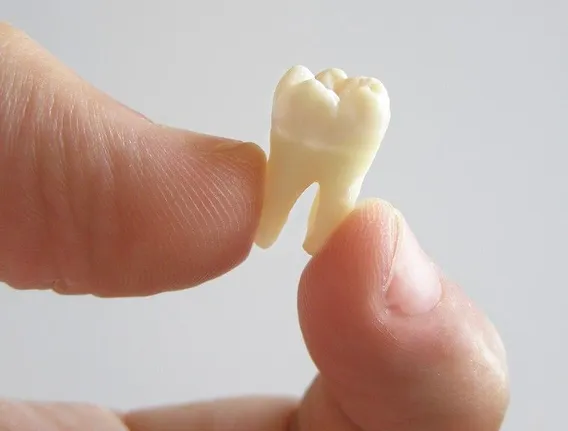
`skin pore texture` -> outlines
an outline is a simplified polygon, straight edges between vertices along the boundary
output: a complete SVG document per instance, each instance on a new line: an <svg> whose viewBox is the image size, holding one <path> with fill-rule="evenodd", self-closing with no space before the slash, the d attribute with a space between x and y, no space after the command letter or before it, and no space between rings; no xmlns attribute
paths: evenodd
<svg viewBox="0 0 568 431"><path fill-rule="evenodd" d="M103 297L142 296L196 286L227 272L245 260L252 247L262 208L266 157L257 145L160 126L91 87L18 29L0 23L0 280L17 289L52 289L61 294L91 294ZM352 211L309 262L302 275L298 295L300 325L309 353L320 371L301 399L263 397L230 399L121 412L89 405L0 400L0 431L68 431L75 430L136 431L181 430L216 431L498 431L510 399L504 347L493 325L423 252L402 215L388 203L372 199Z"/></svg>

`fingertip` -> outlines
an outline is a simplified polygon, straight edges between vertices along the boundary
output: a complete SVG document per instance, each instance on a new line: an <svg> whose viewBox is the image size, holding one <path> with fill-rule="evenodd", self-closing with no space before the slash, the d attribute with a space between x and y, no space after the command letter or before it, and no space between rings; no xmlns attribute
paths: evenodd
<svg viewBox="0 0 568 431"><path fill-rule="evenodd" d="M146 144L151 168L145 177L137 178L140 183L134 185L140 192L131 195L132 187L125 187L123 212L134 211L141 216L139 225L125 226L123 232L135 229L126 236L138 243L142 240L148 246L136 251L137 259L131 264L114 267L114 272L104 278L98 274L91 274L97 281L99 296L139 296L193 287L222 275L240 264L249 255L260 216L266 159L263 151L257 144L174 129L162 128L163 137L156 139L161 145ZM120 289L109 281L119 280L126 267L133 275L126 286ZM113 262L106 261L103 267L110 268ZM124 246L124 235L117 240Z"/></svg>
<svg viewBox="0 0 568 431"><path fill-rule="evenodd" d="M378 199L367 201L359 205L334 232L319 252L310 261L301 276L298 301L300 322L308 348L323 373L328 367L333 372L339 360L350 364L355 360L351 355L362 358L371 357L371 349L375 343L376 321L383 312L380 308L384 302L382 296L390 278L392 263L396 250L400 223L397 212L390 203Z"/></svg>
<svg viewBox="0 0 568 431"><path fill-rule="evenodd" d="M10 59L10 70L1 70L23 81L0 90L14 109L0 113L0 141L0 202L0 279L17 288L39 288L56 280L66 294L93 294L106 297L147 295L195 286L225 273L243 261L249 254L260 213L265 165L265 153L255 144L181 130L155 124L81 81L49 55L22 55L31 52L45 52L34 42L17 37L13 44L2 46L3 59ZM28 73L35 75L23 82Z"/></svg>
<svg viewBox="0 0 568 431"><path fill-rule="evenodd" d="M410 412L415 425L424 423L421 429L451 430L468 421L478 429L498 429L508 403L508 383L503 350L498 348L498 334L485 316L477 310L459 287L448 280L419 247L418 242L399 212L386 202L373 200L358 207L334 233L319 253L310 261L301 278L299 296L299 312L302 331L309 351L333 395L352 418L364 429L388 428L405 430L414 428L399 428Z"/></svg>

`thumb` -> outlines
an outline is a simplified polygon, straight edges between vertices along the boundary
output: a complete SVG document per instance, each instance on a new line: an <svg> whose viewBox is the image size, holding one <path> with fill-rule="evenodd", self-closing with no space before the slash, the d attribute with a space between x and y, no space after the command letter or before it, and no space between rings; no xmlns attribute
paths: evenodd
<svg viewBox="0 0 568 431"><path fill-rule="evenodd" d="M494 327L471 303L459 288L444 277L422 250L400 213L384 202L372 202L355 211L332 236L326 246L312 259L302 277L300 288L299 307L301 326L309 350L321 373L308 392L299 413L298 429L325 429L331 431L365 430L422 431L495 431L499 429L508 403L508 385L504 349Z"/></svg>
<svg viewBox="0 0 568 431"><path fill-rule="evenodd" d="M0 280L19 288L55 287L58 291L68 293L92 293L102 296L144 295L196 285L230 270L247 256L251 248L260 210L265 160L263 151L255 145L173 129L155 124L91 87L21 32L5 24L0 24Z"/></svg>

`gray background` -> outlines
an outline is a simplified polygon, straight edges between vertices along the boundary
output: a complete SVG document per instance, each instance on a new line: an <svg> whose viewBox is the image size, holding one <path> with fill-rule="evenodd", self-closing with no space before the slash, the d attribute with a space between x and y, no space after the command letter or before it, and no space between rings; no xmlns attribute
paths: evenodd
<svg viewBox="0 0 568 431"><path fill-rule="evenodd" d="M266 148L272 90L283 72L297 62L316 70L330 66L343 67L348 73L378 76L391 94L393 117L388 135L363 189L363 197L381 196L402 209L426 249L455 277L498 326L508 349L512 382L512 403L504 430L556 430L564 428L568 384L567 297L568 190L566 117L568 113L568 10L563 1L387 1L291 0L282 1L0 0L0 15L26 31L98 87L158 121L195 130L256 141ZM300 248L312 192L301 200L279 242L267 253L255 249L247 262L233 272L198 289L144 299L104 301L88 297L61 298L49 293L19 293L0 289L0 395L31 398L94 401L122 408L252 392L300 394L315 372L305 350L296 318L295 297L298 278L307 259Z"/></svg>

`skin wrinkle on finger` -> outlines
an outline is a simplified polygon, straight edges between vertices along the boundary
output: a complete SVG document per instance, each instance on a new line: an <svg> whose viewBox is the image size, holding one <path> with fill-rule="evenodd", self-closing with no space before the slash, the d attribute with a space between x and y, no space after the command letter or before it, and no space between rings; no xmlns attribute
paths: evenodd
<svg viewBox="0 0 568 431"><path fill-rule="evenodd" d="M4 172L5 180L1 182L12 181L16 190L16 195L10 193L9 187L1 187L0 200L5 203L4 208L0 208L0 215L4 214L16 221L19 216L24 224L27 220L32 223L45 224L42 215L42 209L31 203L41 201L41 193L36 192L40 190L39 183L37 161L37 149L35 145L20 145L21 140L28 140L29 135L35 132L36 123L28 121L31 115L32 108L37 102L37 95L24 88L23 83L10 87L23 93L21 99L11 94L2 95L4 100L8 99L9 113L17 118L17 122L13 125L6 116L0 116L0 132L6 133L5 131L12 133L5 136L0 135L2 146L0 154L0 180ZM13 211L13 206L9 208L8 203L17 204L19 200L27 210L18 214ZM8 239L10 232L10 225L2 227L0 222L0 231L4 231L2 237ZM35 188L36 193L30 194L25 192L26 188L30 186L30 181ZM22 82L28 82L33 85L33 80L27 79L28 75L24 73ZM9 259L5 267L9 269L15 262ZM20 152L28 159L25 161L18 157ZM27 181L20 181L22 174L27 175ZM29 244L28 246L33 253L33 245ZM45 226L44 233L49 230ZM0 92L4 92L1 87ZM2 167L2 158L4 162Z"/></svg>
<svg viewBox="0 0 568 431"><path fill-rule="evenodd" d="M13 147L17 141L17 137L21 132L21 127L27 115L27 107L29 104L28 100L30 96L23 90L30 87L26 81L27 75L18 76L8 68L7 70L0 74L0 87L2 89L2 98L0 98L0 112L6 112L5 119L10 117L11 121L0 121L0 130L9 137L14 136L16 139L5 139L2 143L3 151L9 153L13 151ZM5 69L0 56L0 70ZM16 99L12 94L18 94L20 98Z"/></svg>
<svg viewBox="0 0 568 431"><path fill-rule="evenodd" d="M59 285L67 292L93 293L99 296L143 296L171 289L190 287L222 274L240 263L249 254L261 207L265 156L258 147L157 125L92 88L19 31L9 29L11 42L1 62L10 64L0 72L0 80L13 79L23 81L11 84L9 96L1 86L3 105L11 105L0 113L0 125L5 123L18 133L6 134L7 127L0 128L0 139L5 143L0 154L0 184L7 184L0 193L0 230L7 239L0 248L0 278L18 288L35 288L59 279ZM0 30L0 37L7 32L5 25Z"/></svg>
<svg viewBox="0 0 568 431"><path fill-rule="evenodd" d="M226 217L230 214L235 214L228 221L219 227L217 237L222 236L224 232L231 228L235 228L239 229L242 225L242 218L235 221L231 221L240 211L240 218L244 212L245 218L254 217L254 209L259 206L259 203L252 204L247 202L244 206L233 208L229 211L231 204L228 200L230 198L234 200L245 200L246 198L241 191L240 187L231 195L221 194L219 198L209 198L206 193L213 193L211 188L203 187L199 189L195 188L191 188L191 183L187 183L191 189L185 189L181 193L190 193L195 195L191 203L193 207L191 211L185 211L187 215L185 220L178 219L176 220L174 216L190 206L190 201L186 200L180 202L175 195L180 193L178 187L180 185L173 186L175 183L172 176L192 176L198 179L215 172L214 170L204 168L198 165L194 167L186 163L183 168L185 171L178 171L176 166L169 166L169 171L164 167L161 175L165 178L166 187L159 187L152 190L162 195L161 200L168 200L174 203L174 205L161 206L156 213L169 211L171 215L163 215L162 217L168 219L168 223L173 223L173 227L191 223L195 226L200 224L205 228L201 229L203 234L195 237L196 239L203 238L209 233L206 244L195 241L194 246L196 250L207 248L211 249L215 244L219 244L219 238L215 241L214 235L216 227L208 220L217 217ZM214 205L218 205L222 201L225 208L210 210L207 206ZM165 166L164 162L153 160L152 162L153 166ZM214 177L213 185L218 191L220 188L217 184L218 180ZM98 223L99 227L104 219L99 219ZM83 208L89 204L88 202L84 205L78 205ZM96 249L96 247L89 247L90 251ZM193 172L189 171L190 167L195 170ZM188 217L193 217L193 220L187 220ZM223 174L227 175L227 168ZM98 226L94 223L89 226ZM96 237L94 234L89 237ZM235 175L240 174L235 171ZM236 230L235 234L240 234ZM183 203L184 208L180 207ZM209 276L205 273L204 277ZM249 176L250 180L254 179ZM177 214L175 209L177 206ZM159 243L164 245L164 242Z"/></svg>
<svg viewBox="0 0 568 431"><path fill-rule="evenodd" d="M50 69L43 69L29 60L30 56L34 56L34 61L41 61L45 56L41 56L41 51L19 32L13 31L9 37L11 50L5 49L2 56L9 64L2 68L1 76L19 75L20 85L12 85L2 97L12 107L7 113L1 112L0 120L5 156L6 171L10 172L10 160L14 161L22 167L11 171L16 175L3 181L12 181L16 190L12 195L13 199L1 199L5 202L24 200L23 207L45 227L37 230L44 235L37 235L39 242L43 244L42 251L49 256L53 254L50 250L50 245L55 243L53 236L53 228L50 217L46 217L47 209L50 203L44 192L45 182L45 173L48 169L56 174L52 183L63 188L66 182L57 176L62 172L60 161L65 158L65 153L62 149L62 124L64 111L58 111L55 107L60 99L67 96L65 92L59 92L59 81L47 79L45 75L49 75ZM39 138L45 123L50 123L49 127L53 140L47 145ZM51 166L45 166L43 156L58 148L60 157L54 160ZM69 102L69 111L71 116L75 105ZM41 282L53 277L39 276ZM20 283L27 284L30 282L24 279ZM4 87L0 87L0 92L5 93ZM30 263L37 261L35 256ZM13 215L21 217L22 213ZM19 67L22 64L29 67Z"/></svg>
<svg viewBox="0 0 568 431"><path fill-rule="evenodd" d="M93 264L97 236L94 231L105 219L93 220L89 217L107 213L112 217L112 209L108 205L113 199L100 199L101 196L113 197L113 184L109 179L109 163L106 158L104 149L107 145L104 134L98 131L102 126L98 116L84 114L91 111L86 103L79 109L79 102L73 97L57 95L53 106L49 105L50 115L39 115L45 122L36 134L41 137L47 129L57 137L47 142L42 139L37 143L40 153L37 158L40 165L41 180L39 186L44 200L46 221L52 222L50 230L51 235L49 243L53 248L55 275L65 283L71 286L74 275L67 270L71 261L77 273L88 273L94 271ZM73 141L68 140L68 136L73 136ZM86 142L78 146L76 142ZM89 148L96 146L96 150ZM102 211L98 208L103 205Z"/></svg>

